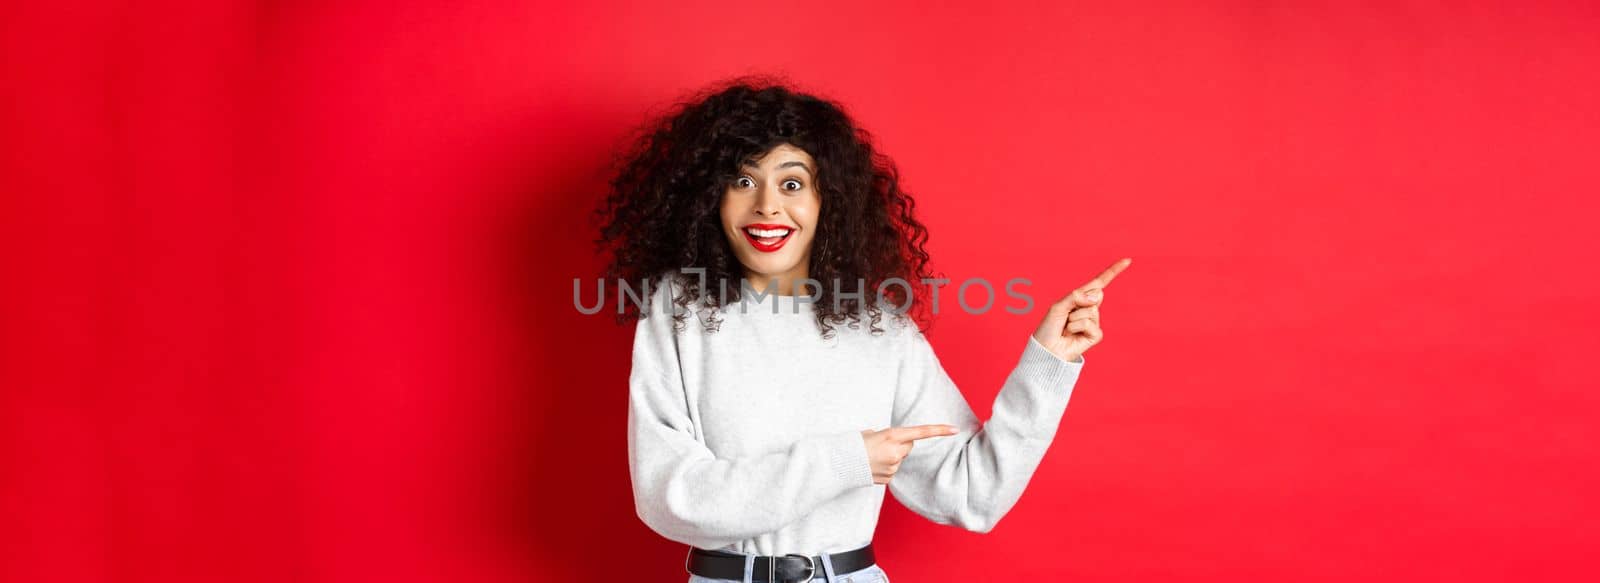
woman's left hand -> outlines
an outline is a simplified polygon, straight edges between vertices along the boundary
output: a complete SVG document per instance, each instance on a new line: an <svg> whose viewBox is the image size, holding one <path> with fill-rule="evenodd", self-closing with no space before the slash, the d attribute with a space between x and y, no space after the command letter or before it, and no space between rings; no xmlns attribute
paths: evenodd
<svg viewBox="0 0 1600 583"><path fill-rule="evenodd" d="M1131 264L1131 258L1123 258L1114 263L1095 278L1052 305L1034 335L1036 340L1055 355L1067 361L1075 361L1088 349L1102 340L1104 335L1100 325L1100 306L1104 300L1104 289L1114 277Z"/></svg>

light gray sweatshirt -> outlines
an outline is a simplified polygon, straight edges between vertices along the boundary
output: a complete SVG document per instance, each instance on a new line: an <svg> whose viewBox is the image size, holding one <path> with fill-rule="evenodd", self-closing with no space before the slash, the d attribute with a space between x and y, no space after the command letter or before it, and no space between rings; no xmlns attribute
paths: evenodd
<svg viewBox="0 0 1600 583"><path fill-rule="evenodd" d="M881 335L871 335L864 317L859 330L836 324L834 339L821 338L807 297L788 296L749 297L720 309L721 328L708 332L701 323L710 315L701 308L685 318L682 331L674 331L669 302L682 289L653 280L647 317L639 321L633 346L628 422L630 472L637 514L651 529L668 539L701 548L762 555L835 553L871 543L886 487L874 483L862 429L947 423L959 428L959 434L917 440L886 488L906 507L937 523L988 533L1018 500L1055 435L1084 360L1063 361L1029 336L1018 362L998 394L989 421L981 423L940 364L924 335L909 320L885 314Z"/></svg>

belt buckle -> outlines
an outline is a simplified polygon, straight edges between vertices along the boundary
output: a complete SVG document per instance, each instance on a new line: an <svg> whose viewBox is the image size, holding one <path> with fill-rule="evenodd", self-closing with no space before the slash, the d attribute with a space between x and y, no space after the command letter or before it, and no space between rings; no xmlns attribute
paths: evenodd
<svg viewBox="0 0 1600 583"><path fill-rule="evenodd" d="M793 556L805 559L808 563L808 572L806 576L796 581L809 581L815 577L815 559L808 555L803 555L792 553L786 555L771 557L769 564L768 581L774 583L779 583L776 573L776 564L780 558Z"/></svg>

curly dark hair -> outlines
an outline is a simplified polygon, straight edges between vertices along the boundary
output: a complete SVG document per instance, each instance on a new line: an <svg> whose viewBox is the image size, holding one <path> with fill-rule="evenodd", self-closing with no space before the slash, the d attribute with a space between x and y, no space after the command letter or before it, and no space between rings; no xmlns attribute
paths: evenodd
<svg viewBox="0 0 1600 583"><path fill-rule="evenodd" d="M738 302L743 268L723 233L719 210L722 197L744 163L751 163L785 142L808 153L817 163L816 183L822 200L808 275L819 282L839 282L839 305L831 285L823 285L813 307L822 337L833 337L835 324L858 329L865 314L872 334L881 334L880 322L889 306L905 307L904 315L926 327L928 321L921 279L928 277L927 228L914 217L914 198L901 188L899 173L892 159L874 150L872 134L857 126L841 105L791 88L785 81L765 76L746 76L720 82L696 93L638 128L616 158L607 196L595 215L599 228L598 247L610 258L603 280L628 282L636 289L669 275L686 290L675 302L681 308L702 301L714 311L705 328L715 332L719 297ZM718 295L699 289L700 278L682 273L683 267L704 268L706 285L721 287ZM644 317L649 306L629 305L617 315L620 323ZM673 318L681 330L687 310L679 309ZM879 286L894 277L910 285L887 284L880 295ZM845 296L860 293L868 302Z"/></svg>

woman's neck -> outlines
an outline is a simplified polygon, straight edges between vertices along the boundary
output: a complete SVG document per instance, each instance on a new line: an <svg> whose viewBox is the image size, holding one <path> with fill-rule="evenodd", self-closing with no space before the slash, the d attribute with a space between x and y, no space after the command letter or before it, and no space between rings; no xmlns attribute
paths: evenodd
<svg viewBox="0 0 1600 583"><path fill-rule="evenodd" d="M766 276L747 272L744 276L749 282L751 288L758 293L786 296L802 295L802 281L808 276L804 273L779 275L775 276Z"/></svg>

